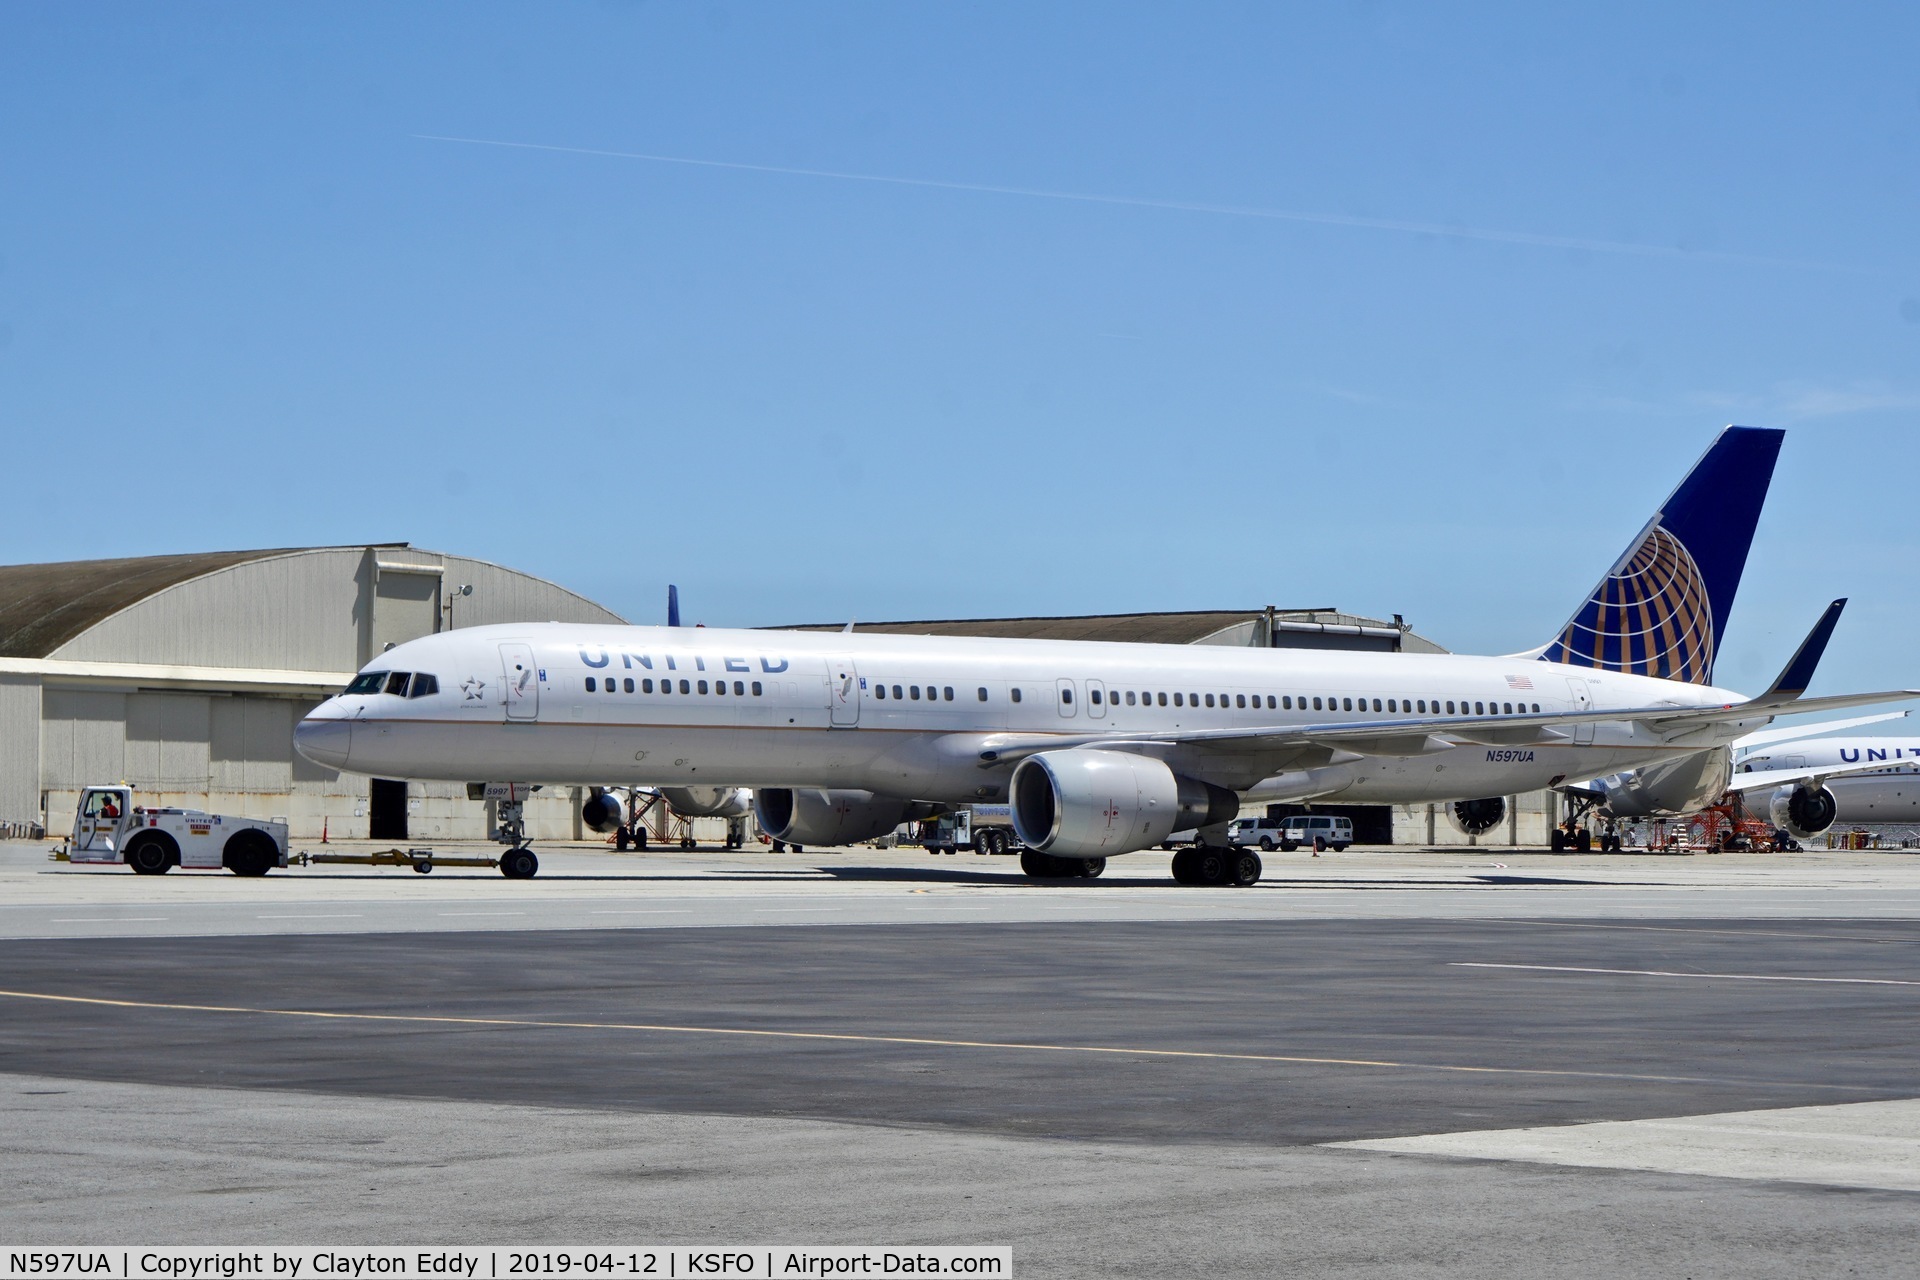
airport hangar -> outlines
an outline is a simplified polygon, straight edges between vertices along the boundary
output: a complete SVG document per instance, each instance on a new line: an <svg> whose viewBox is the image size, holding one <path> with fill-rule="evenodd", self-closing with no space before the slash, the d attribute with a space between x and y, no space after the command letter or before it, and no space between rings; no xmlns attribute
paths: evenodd
<svg viewBox="0 0 1920 1280"><path fill-rule="evenodd" d="M486 837L490 808L469 800L461 784L409 784L334 773L301 758L291 748L293 724L387 647L450 627L534 621L623 624L615 612L538 577L476 559L392 543L0 566L0 836L65 832L82 786L120 780L138 787L144 803L286 819L295 838L478 839ZM868 632L1443 653L1405 625L1321 609L1260 610L861 623ZM1320 811L1351 816L1363 843L1467 843L1434 805L1328 807ZM1509 797L1509 820L1478 843L1543 845L1557 813L1556 795ZM527 809L534 840L582 839L580 788L536 797Z"/></svg>

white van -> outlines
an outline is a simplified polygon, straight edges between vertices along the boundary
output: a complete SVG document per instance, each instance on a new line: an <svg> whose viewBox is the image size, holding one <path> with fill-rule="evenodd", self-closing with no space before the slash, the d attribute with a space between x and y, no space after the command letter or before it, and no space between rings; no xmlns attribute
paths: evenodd
<svg viewBox="0 0 1920 1280"><path fill-rule="evenodd" d="M1316 852L1331 848L1335 851L1345 851L1353 841L1352 821L1345 817L1317 815L1299 815L1285 819L1282 825L1280 849L1290 852L1304 845L1311 846Z"/></svg>

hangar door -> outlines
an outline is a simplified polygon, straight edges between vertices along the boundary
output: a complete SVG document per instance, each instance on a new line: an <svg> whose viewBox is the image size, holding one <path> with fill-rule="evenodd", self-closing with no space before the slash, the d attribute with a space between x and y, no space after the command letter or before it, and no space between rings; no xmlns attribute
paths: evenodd
<svg viewBox="0 0 1920 1280"><path fill-rule="evenodd" d="M400 643L434 633L439 627L441 578L438 570L414 566L397 566L385 562L377 563L371 631L371 658Z"/></svg>

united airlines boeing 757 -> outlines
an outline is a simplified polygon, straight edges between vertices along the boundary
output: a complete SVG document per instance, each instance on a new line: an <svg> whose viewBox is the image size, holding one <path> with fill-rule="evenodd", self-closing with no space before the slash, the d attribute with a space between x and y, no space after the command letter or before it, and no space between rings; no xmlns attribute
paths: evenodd
<svg viewBox="0 0 1920 1280"><path fill-rule="evenodd" d="M1030 876L1099 875L1107 857L1156 846L1176 830L1199 828L1203 844L1174 858L1181 883L1252 884L1262 872L1257 853L1228 848L1224 831L1243 801L1444 802L1462 829L1483 832L1503 819L1506 795L1625 770L1657 770L1666 791L1712 799L1727 785L1731 742L1780 714L1907 699L1913 690L1813 698L1802 697L1844 602L1834 602L1773 686L1751 698L1712 685L1712 671L1784 433L1729 426L1545 646L1505 657L1257 650L1166 645L554 624L482 626L423 637L387 651L297 727L298 750L325 766L389 778L663 786L751 785L761 826L774 838L819 846L868 840L909 819L967 803L1010 801ZM531 853L512 864L532 875Z"/></svg>

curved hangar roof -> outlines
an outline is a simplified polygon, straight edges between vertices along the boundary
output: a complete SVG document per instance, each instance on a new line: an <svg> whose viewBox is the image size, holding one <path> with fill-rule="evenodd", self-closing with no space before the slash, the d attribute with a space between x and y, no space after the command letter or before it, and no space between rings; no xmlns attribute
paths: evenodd
<svg viewBox="0 0 1920 1280"><path fill-rule="evenodd" d="M610 610L546 580L487 562L395 544L231 551L0 567L0 659L44 659L341 672L354 670L389 643L438 630L448 600L458 625L549 619L599 623L624 621ZM453 594L470 584L471 596Z"/></svg>
<svg viewBox="0 0 1920 1280"><path fill-rule="evenodd" d="M1006 638L1021 638L1173 644L1187 643L1251 647L1320 648L1439 653L1446 650L1414 632L1398 618L1386 621L1346 614L1333 609L1268 609L1260 610L1162 612L1128 614L876 622L855 622L856 632ZM781 629L841 631L846 624L807 624Z"/></svg>

